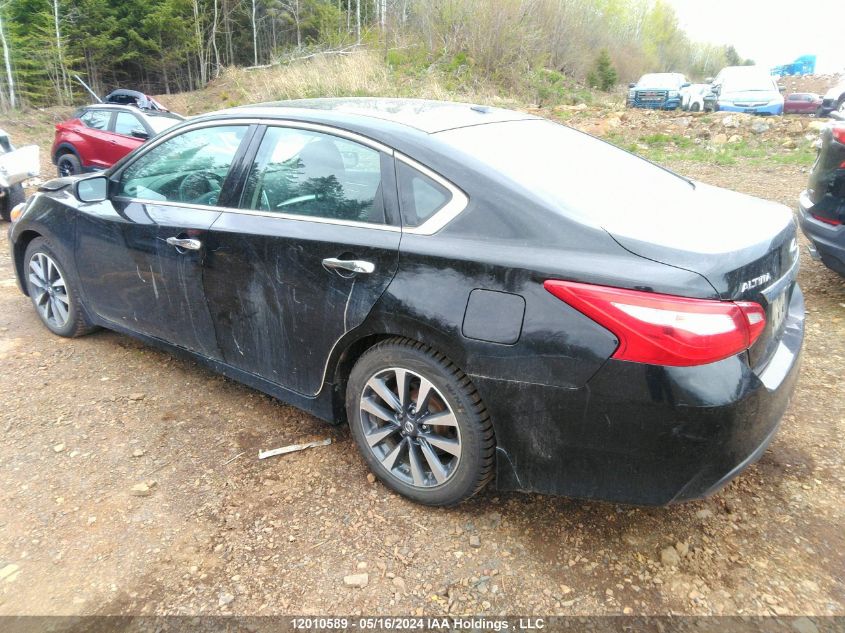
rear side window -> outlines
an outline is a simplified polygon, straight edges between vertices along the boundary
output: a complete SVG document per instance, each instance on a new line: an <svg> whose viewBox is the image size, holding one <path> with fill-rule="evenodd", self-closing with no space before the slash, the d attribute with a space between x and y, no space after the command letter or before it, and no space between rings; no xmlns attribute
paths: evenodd
<svg viewBox="0 0 845 633"><path fill-rule="evenodd" d="M385 220L381 176L381 156L378 151L353 141L323 133L294 128L270 127L266 132L249 173L241 204L242 208L285 214L340 220L384 224Z"/></svg>
<svg viewBox="0 0 845 633"><path fill-rule="evenodd" d="M109 122L111 116L111 112L100 110L89 110L79 117L85 126L90 128L104 131L107 130Z"/></svg>
<svg viewBox="0 0 845 633"><path fill-rule="evenodd" d="M451 199L451 194L449 190L421 172L401 161L396 161L397 173L403 226L413 228L421 225L446 205Z"/></svg>

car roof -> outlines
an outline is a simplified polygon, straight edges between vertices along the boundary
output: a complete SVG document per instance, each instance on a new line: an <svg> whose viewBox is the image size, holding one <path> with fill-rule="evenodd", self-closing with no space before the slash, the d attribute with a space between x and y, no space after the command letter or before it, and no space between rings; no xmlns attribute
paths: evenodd
<svg viewBox="0 0 845 633"><path fill-rule="evenodd" d="M93 104L88 104L79 108L84 110L91 109L116 110L117 111L131 112L143 116L169 118L184 120L182 116L172 112L148 110L132 105L124 104L97 103Z"/></svg>
<svg viewBox="0 0 845 633"><path fill-rule="evenodd" d="M416 99L390 98L366 98L326 98L283 101L238 107L213 113L206 116L225 115L237 115L242 117L275 118L298 118L333 124L365 124L378 128L382 123L393 124L428 134L469 126L539 118L533 115L505 109L475 104Z"/></svg>

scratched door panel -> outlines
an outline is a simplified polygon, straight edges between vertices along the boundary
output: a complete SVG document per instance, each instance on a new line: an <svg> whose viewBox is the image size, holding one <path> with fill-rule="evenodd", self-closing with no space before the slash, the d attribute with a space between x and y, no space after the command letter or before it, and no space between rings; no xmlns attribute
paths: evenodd
<svg viewBox="0 0 845 633"><path fill-rule="evenodd" d="M308 220L223 212L209 231L204 277L205 292L218 337L218 343L226 362L300 393L311 395L319 391L327 358L338 338L362 323L394 275L397 267L400 232L386 227L349 226ZM338 271L327 269L322 262L328 258L354 259L373 263L373 273L342 276Z"/></svg>

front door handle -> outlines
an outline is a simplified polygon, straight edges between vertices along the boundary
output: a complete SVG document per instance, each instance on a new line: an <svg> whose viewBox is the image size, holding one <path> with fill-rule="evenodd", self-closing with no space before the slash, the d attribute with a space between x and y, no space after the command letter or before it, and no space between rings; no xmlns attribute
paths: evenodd
<svg viewBox="0 0 845 633"><path fill-rule="evenodd" d="M335 270L343 270L355 273L360 273L369 274L374 272L376 266L372 263L364 260L347 260L335 258L327 258L322 260L322 263L325 268Z"/></svg>
<svg viewBox="0 0 845 633"><path fill-rule="evenodd" d="M194 239L173 237L169 237L166 239L166 243L179 249L192 250L197 250L201 249L202 245L201 241Z"/></svg>

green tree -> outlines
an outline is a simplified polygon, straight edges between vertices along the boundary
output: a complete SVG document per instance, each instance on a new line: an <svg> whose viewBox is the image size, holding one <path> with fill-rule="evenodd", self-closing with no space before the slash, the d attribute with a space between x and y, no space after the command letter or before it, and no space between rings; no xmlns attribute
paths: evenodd
<svg viewBox="0 0 845 633"><path fill-rule="evenodd" d="M606 92L610 91L616 84L618 80L618 74L612 63L610 56L607 49L602 49L596 61L594 68L588 75L588 84L592 87L598 88Z"/></svg>

